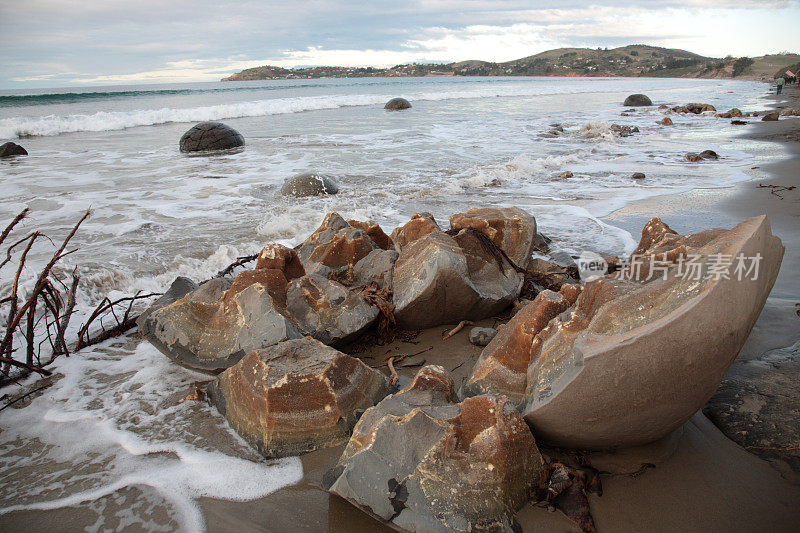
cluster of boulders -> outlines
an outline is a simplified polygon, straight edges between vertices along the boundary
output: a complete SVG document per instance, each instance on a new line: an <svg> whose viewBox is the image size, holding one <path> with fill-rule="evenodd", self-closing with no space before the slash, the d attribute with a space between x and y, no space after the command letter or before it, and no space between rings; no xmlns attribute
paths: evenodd
<svg viewBox="0 0 800 533"><path fill-rule="evenodd" d="M611 124L610 129L615 136L622 137L626 137L630 136L634 133L637 133L641 130L636 126L632 126L615 124Z"/></svg>
<svg viewBox="0 0 800 533"><path fill-rule="evenodd" d="M678 113L685 113L700 114L706 112L716 112L716 109L713 105L705 103L689 103L682 106L675 106L669 109L673 112Z"/></svg>
<svg viewBox="0 0 800 533"><path fill-rule="evenodd" d="M712 150L705 150L699 153L688 153L685 155L685 159L690 162L699 162L705 160L718 160L719 158L718 154Z"/></svg>
<svg viewBox="0 0 800 533"><path fill-rule="evenodd" d="M536 440L559 446L587 449L637 445L664 437L694 414L713 394L748 335L776 278L784 248L772 234L765 216L748 219L732 229L679 235L656 217L645 226L639 246L624 269L580 284L553 261L531 257L534 250L547 250L547 240L537 232L535 218L519 208L481 208L452 215L445 231L430 213L419 213L388 235L375 223L328 214L319 228L294 250L271 242L259 253L255 269L242 271L232 280L218 277L199 286L182 277L139 318L139 327L146 338L178 364L218 374L208 387L207 397L243 438L267 457L288 456L346 443L342 456L324 478L325 487L394 527L410 531L514 530L514 515L548 477ZM471 329L470 342L485 346L460 391L442 367L425 366L398 392L382 373L334 348L359 337L388 311L401 328L423 328L485 318L512 308L513 317L503 327ZM714 257L761 257L757 277L715 276ZM698 278L685 276L687 258L698 263Z"/></svg>

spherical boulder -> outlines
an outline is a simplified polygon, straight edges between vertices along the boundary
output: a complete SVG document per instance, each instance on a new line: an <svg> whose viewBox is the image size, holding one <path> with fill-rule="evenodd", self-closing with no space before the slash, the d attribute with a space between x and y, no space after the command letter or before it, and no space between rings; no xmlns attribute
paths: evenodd
<svg viewBox="0 0 800 533"><path fill-rule="evenodd" d="M653 105L649 97L643 94L634 94L627 97L624 102L623 106L629 106L633 107L640 106L649 106Z"/></svg>
<svg viewBox="0 0 800 533"><path fill-rule="evenodd" d="M225 150L244 146L245 142L243 136L232 128L224 124L217 122L202 122L192 127L181 137L179 145L181 152L191 152Z"/></svg>
<svg viewBox="0 0 800 533"><path fill-rule="evenodd" d="M281 194L288 196L302 197L326 195L333 195L338 193L339 189L335 182L326 176L315 173L302 173L286 179L281 189Z"/></svg>
<svg viewBox="0 0 800 533"><path fill-rule="evenodd" d="M13 142L6 142L0 146L0 158L10 157L15 156L28 155L28 152L21 146Z"/></svg>
<svg viewBox="0 0 800 533"><path fill-rule="evenodd" d="M645 179L645 174L641 172L636 172L631 175L631 179Z"/></svg>
<svg viewBox="0 0 800 533"><path fill-rule="evenodd" d="M410 103L406 99L402 98L394 98L385 104L384 109L394 111L407 109L412 107Z"/></svg>

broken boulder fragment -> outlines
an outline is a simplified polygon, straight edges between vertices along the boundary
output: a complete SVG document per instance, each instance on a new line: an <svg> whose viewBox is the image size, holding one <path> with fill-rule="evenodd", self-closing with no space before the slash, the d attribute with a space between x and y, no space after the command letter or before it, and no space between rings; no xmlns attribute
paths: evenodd
<svg viewBox="0 0 800 533"><path fill-rule="evenodd" d="M402 250L394 268L392 286L394 294L395 317L399 326L411 329L425 328L448 323L455 323L461 320L478 320L492 315L509 306L518 295L522 282L522 276L513 269L506 259L493 256L485 249L485 244L468 229L462 229L453 237L440 231L429 233L410 243Z"/></svg>
<svg viewBox="0 0 800 533"><path fill-rule="evenodd" d="M360 361L310 338L300 338L279 343L267 348L251 352L208 385L208 400L224 415L233 429L246 441L266 457L282 457L301 454L321 448L345 443L361 412L373 405L387 394L388 390L383 376Z"/></svg>
<svg viewBox="0 0 800 533"><path fill-rule="evenodd" d="M266 269L258 271L243 271L233 283L220 278L211 280L176 299L172 299L191 286L183 280L175 282L169 291L146 310L137 321L141 333L148 341L178 364L196 370L216 373L236 363L248 352L285 340L302 336L296 325L281 314L287 282L279 270Z"/></svg>
<svg viewBox="0 0 800 533"><path fill-rule="evenodd" d="M690 235L680 236L656 218L645 226L642 241L626 269L586 283L574 306L550 322L537 336L531 352L522 414L541 439L563 447L591 449L640 445L664 437L691 417L711 397L748 336L777 276L784 250L779 238L773 236L766 215L746 219L731 230L713 229Z"/></svg>
<svg viewBox="0 0 800 533"><path fill-rule="evenodd" d="M426 366L420 370L409 385L366 411L354 429L353 434L336 466L327 473L323 481L330 491L395 527L408 531L513 531L515 513L527 503L532 489L544 481L545 470L543 461L530 430L509 401L501 396L476 396L458 404L450 375L442 367Z"/></svg>
<svg viewBox="0 0 800 533"><path fill-rule="evenodd" d="M378 317L379 311L377 307L369 304L362 298L341 284L318 275L311 274L296 279L290 282L286 294L286 315L290 318L308 335L328 345L340 345L353 340L363 333Z"/></svg>
<svg viewBox="0 0 800 533"><path fill-rule="evenodd" d="M451 229L473 228L485 235L504 252L518 266L525 268L533 252L537 231L535 218L518 207L510 207L506 208L476 208L470 209L465 213L458 213L450 216Z"/></svg>

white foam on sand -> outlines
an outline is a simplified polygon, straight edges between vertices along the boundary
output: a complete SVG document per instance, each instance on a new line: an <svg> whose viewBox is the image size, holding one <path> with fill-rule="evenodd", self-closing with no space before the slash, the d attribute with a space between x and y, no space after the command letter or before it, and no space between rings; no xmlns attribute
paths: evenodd
<svg viewBox="0 0 800 533"><path fill-rule="evenodd" d="M169 397L188 389L191 383L203 376L175 365L146 342L141 342L135 350L127 352L107 345L57 360L51 369L62 376L24 409L6 409L0 419L0 475L5 481L0 488L1 514L17 510L46 510L85 504L129 487L150 487L163 499L171 519L187 531L204 530L204 520L196 499L206 497L243 501L263 497L284 486L298 482L303 474L299 459L291 458L273 461L258 460L247 446L228 429L221 416L207 406L190 401L177 404ZM210 431L215 440L226 442L226 452L216 450L207 440ZM138 520L142 525L151 518L139 515Z"/></svg>

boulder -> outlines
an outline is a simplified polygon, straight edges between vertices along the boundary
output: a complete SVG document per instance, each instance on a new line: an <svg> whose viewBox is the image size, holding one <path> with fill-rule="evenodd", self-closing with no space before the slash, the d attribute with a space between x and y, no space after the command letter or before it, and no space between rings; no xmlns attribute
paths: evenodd
<svg viewBox="0 0 800 533"><path fill-rule="evenodd" d="M650 98L643 94L633 94L626 98L623 104L625 106L649 106L653 105Z"/></svg>
<svg viewBox="0 0 800 533"><path fill-rule="evenodd" d="M462 229L458 234L452 237L440 231L427 234L412 242L401 251L395 266L392 285L394 294L395 315L398 325L410 329L426 328L441 324L456 323L462 320L478 320L494 315L510 305L516 297L522 284L522 278L505 259L500 262L486 250L483 243L468 229Z"/></svg>
<svg viewBox="0 0 800 533"><path fill-rule="evenodd" d="M779 116L800 116L800 109L794 108L786 108L782 110L781 110L779 114ZM0 147L0 154L2 151L2 147Z"/></svg>
<svg viewBox="0 0 800 533"><path fill-rule="evenodd" d="M571 304L563 295L549 290L544 290L538 294L534 300L521 307L508 323L503 327L482 352L475 364L469 377L463 388L464 395L469 396L486 393L503 394L518 405L524 400L527 383L527 373L530 362L532 345L537 334L555 317L567 309Z"/></svg>
<svg viewBox="0 0 800 533"><path fill-rule="evenodd" d="M688 153L685 155L685 159L690 162L699 162L703 160L703 159L699 154L695 153Z"/></svg>
<svg viewBox="0 0 800 533"><path fill-rule="evenodd" d="M718 160L719 156L718 155L715 151L711 150L704 150L698 154L702 159L711 160Z"/></svg>
<svg viewBox="0 0 800 533"><path fill-rule="evenodd" d="M373 282L377 283L379 288L391 287L394 267L399 255L395 250L384 250L380 249L371 251L368 255L361 259L353 268L353 286L357 287L370 285Z"/></svg>
<svg viewBox="0 0 800 533"><path fill-rule="evenodd" d="M630 176L632 180L633 179L637 179L637 180L646 178L645 174L640 172L635 172Z"/></svg>
<svg viewBox="0 0 800 533"><path fill-rule="evenodd" d="M293 280L289 284L286 294L286 316L293 320L306 334L328 345L340 345L351 341L359 336L377 319L379 312L377 307L369 304L362 298L341 284L318 275L311 274Z"/></svg>
<svg viewBox="0 0 800 533"><path fill-rule="evenodd" d="M664 117L662 120L657 122L657 124L663 125L665 126L669 126L673 125L673 121L668 117Z"/></svg>
<svg viewBox="0 0 800 533"><path fill-rule="evenodd" d="M486 327L474 327L469 332L469 339L470 343L476 346L486 346L497 335L497 329Z"/></svg>
<svg viewBox="0 0 800 533"><path fill-rule="evenodd" d="M570 171L566 171L559 173L554 176L555 179L568 179L574 177L574 174Z"/></svg>
<svg viewBox="0 0 800 533"><path fill-rule="evenodd" d="M457 213L450 217L451 229L473 228L485 235L500 248L505 252L509 259L524 269L532 255L537 229L535 218L518 207L510 207L506 208L473 208L464 213Z"/></svg>
<svg viewBox="0 0 800 533"><path fill-rule="evenodd" d="M733 118L736 117L740 117L743 115L741 110L740 110L737 108L733 108L727 112L731 115L729 116Z"/></svg>
<svg viewBox="0 0 800 533"><path fill-rule="evenodd" d="M383 376L360 361L307 337L281 342L267 348L251 351L236 364L222 373L208 388L208 399L226 418L231 427L246 441L266 457L286 457L345 443L361 412L372 406L386 395L388 390Z"/></svg>
<svg viewBox="0 0 800 533"><path fill-rule="evenodd" d="M441 231L432 214L428 213L419 213L412 216L411 220L404 225L394 229L391 234L391 238L398 253L407 245L423 236L433 232Z"/></svg>
<svg viewBox="0 0 800 533"><path fill-rule="evenodd" d="M737 360L731 367L719 388L703 409L704 414L729 438L747 450L765 459L787 463L795 473L800 474L800 450L797 446L800 438L800 341L790 346L772 350L753 360Z"/></svg>
<svg viewBox="0 0 800 533"><path fill-rule="evenodd" d="M365 231L353 227L337 213L329 213L319 228L300 245L296 250L308 273L318 273L327 277L332 277L343 282L350 283L352 279L352 270L357 263L371 252L378 248L373 240Z"/></svg>
<svg viewBox="0 0 800 533"><path fill-rule="evenodd" d="M216 151L236 148L244 146L245 142L243 136L232 128L224 124L217 122L202 122L189 129L181 138L179 144L181 152Z"/></svg>
<svg viewBox="0 0 800 533"><path fill-rule="evenodd" d="M305 271L301 261L296 251L285 246L275 243L269 243L260 252L257 259L256 269L275 269L281 271L287 280L291 280L305 275Z"/></svg>
<svg viewBox="0 0 800 533"><path fill-rule="evenodd" d="M287 196L304 197L326 195L336 195L339 191L338 186L331 178L317 173L303 173L287 178L284 182L281 188L281 194Z"/></svg>
<svg viewBox="0 0 800 533"><path fill-rule="evenodd" d="M6 142L0 146L0 158L4 158L8 157L28 155L28 152L21 146L13 142Z"/></svg>
<svg viewBox="0 0 800 533"><path fill-rule="evenodd" d="M384 109L394 111L407 109L412 107L410 103L406 99L402 98L394 98L385 103Z"/></svg>
<svg viewBox="0 0 800 533"><path fill-rule="evenodd" d="M731 120L731 124L734 125L746 125L747 123L746 121L738 120Z"/></svg>
<svg viewBox="0 0 800 533"><path fill-rule="evenodd" d="M716 108L712 105L704 103L690 103L683 106L686 112L696 114L700 114L704 112L716 112Z"/></svg>
<svg viewBox="0 0 800 533"><path fill-rule="evenodd" d="M613 124L609 127L612 133L619 137L625 137L630 136L634 133L639 132L639 128L635 126L631 127L632 126L624 125Z"/></svg>
<svg viewBox="0 0 800 533"><path fill-rule="evenodd" d="M391 239L374 220L369 220L365 221L351 220L346 221L353 227L365 231L370 238L372 239L376 246L384 250L387 250L394 247Z"/></svg>
<svg viewBox="0 0 800 533"><path fill-rule="evenodd" d="M296 326L282 314L282 306L285 302L286 280L281 271L272 269L241 272L233 283L223 279L213 279L192 290L192 284L187 280L179 278L165 295L151 305L136 321L141 334L158 349L177 363L191 369L216 373L235 364L248 352L303 335Z"/></svg>
<svg viewBox="0 0 800 533"><path fill-rule="evenodd" d="M763 116L761 120L764 121L778 121L780 115L779 111L772 111L767 113Z"/></svg>
<svg viewBox="0 0 800 533"><path fill-rule="evenodd" d="M531 490L545 481L545 466L532 434L512 404L502 397L487 395L469 398L458 404L449 374L441 367L427 366L421 369L409 385L366 411L354 429L353 434L336 466L325 475L323 482L330 492L343 498L396 528L407 531L448 532L487 531L513 531L515 513L527 503Z"/></svg>
<svg viewBox="0 0 800 533"><path fill-rule="evenodd" d="M772 235L766 215L746 219L731 230L713 229L681 237L656 218L644 230L637 257L622 271L587 282L573 307L551 321L538 335L531 351L523 415L541 439L563 447L590 449L633 446L661 439L689 419L712 396L751 331L777 276L784 250L780 240Z"/></svg>

